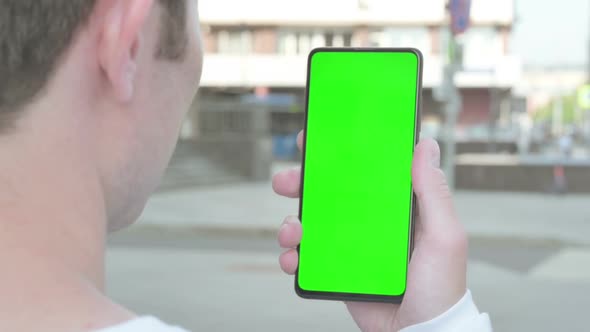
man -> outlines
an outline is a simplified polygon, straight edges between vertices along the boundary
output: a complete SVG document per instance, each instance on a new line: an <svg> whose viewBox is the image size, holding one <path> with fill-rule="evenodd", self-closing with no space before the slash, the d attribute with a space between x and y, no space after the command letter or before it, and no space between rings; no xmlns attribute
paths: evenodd
<svg viewBox="0 0 590 332"><path fill-rule="evenodd" d="M104 258L106 233L130 225L138 218L149 196L156 187L173 151L183 117L197 88L203 62L196 0L0 0L0 164L0 260L4 266L0 279L0 331L121 331L184 331L166 325L155 318L139 317L108 299L104 293ZM347 304L362 331L392 331L418 324L406 331L484 331L488 320L477 312L465 288L466 243L464 232L454 216L450 195L438 167L438 151L433 142L424 142L417 149L414 179L422 213L414 258L411 263L408 295L400 307L378 304ZM275 187L279 193L293 197L297 195L298 175L292 171L276 176ZM289 218L279 234L282 246L294 248L301 238L301 226ZM281 257L281 266L290 274L296 269L297 255L292 249Z"/></svg>

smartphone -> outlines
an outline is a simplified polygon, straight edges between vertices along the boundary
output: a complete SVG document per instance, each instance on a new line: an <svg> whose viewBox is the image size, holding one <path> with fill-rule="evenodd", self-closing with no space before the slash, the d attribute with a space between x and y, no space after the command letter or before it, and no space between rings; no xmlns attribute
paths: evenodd
<svg viewBox="0 0 590 332"><path fill-rule="evenodd" d="M414 148L418 140L423 57L418 49L378 48L319 48L312 51L308 58L307 98L299 215L303 228L303 238L298 248L300 259L295 281L296 294L304 298L334 300L400 303L406 291L408 265L412 249L414 206L411 172Z"/></svg>

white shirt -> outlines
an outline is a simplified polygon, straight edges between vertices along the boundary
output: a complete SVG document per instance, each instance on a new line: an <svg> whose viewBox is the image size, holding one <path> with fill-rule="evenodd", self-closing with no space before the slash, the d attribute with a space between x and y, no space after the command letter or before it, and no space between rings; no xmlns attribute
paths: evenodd
<svg viewBox="0 0 590 332"><path fill-rule="evenodd" d="M190 332L179 327L167 325L161 321L156 318L152 317L141 317L120 325L98 331L96 332Z"/></svg>
<svg viewBox="0 0 590 332"><path fill-rule="evenodd" d="M462 299L445 313L429 321L403 329L399 332L492 332L492 327L488 314L481 314L477 308L474 302L470 291L468 290Z"/></svg>
<svg viewBox="0 0 590 332"><path fill-rule="evenodd" d="M454 306L440 316L430 321L406 328L399 332L492 332L492 327L488 315L480 313L473 301L471 293L468 290L464 297ZM181 328L167 325L153 317L142 317L120 325L96 332L190 332Z"/></svg>

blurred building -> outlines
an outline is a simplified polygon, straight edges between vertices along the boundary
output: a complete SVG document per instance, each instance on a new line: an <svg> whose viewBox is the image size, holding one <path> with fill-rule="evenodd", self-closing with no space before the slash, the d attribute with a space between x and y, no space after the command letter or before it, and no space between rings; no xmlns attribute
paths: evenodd
<svg viewBox="0 0 590 332"><path fill-rule="evenodd" d="M523 72L522 79L516 88L516 93L527 97L528 101L528 111L531 113L548 104L552 99L563 96L575 93L578 88L586 82L588 75L585 68L572 66L557 66L547 67L533 67L525 68Z"/></svg>
<svg viewBox="0 0 590 332"><path fill-rule="evenodd" d="M448 36L446 31L447 17L444 0L308 0L288 1L266 0L200 0L200 9L206 57L200 95L203 100L218 100L223 98L237 100L273 100L270 108L295 113L302 111L306 74L307 55L312 48L322 46L418 47L425 55L424 100L425 130L435 130L443 117L441 104L435 100L433 91L442 83ZM519 79L521 68L519 58L510 52L509 46L515 15L514 0L473 0L472 15L472 28L463 37L464 47L464 70L455 78L463 97L463 108L459 117L459 129L465 132L470 128L488 128L509 111L511 93ZM290 132L301 124L288 125L288 121L277 121L273 120L273 131Z"/></svg>

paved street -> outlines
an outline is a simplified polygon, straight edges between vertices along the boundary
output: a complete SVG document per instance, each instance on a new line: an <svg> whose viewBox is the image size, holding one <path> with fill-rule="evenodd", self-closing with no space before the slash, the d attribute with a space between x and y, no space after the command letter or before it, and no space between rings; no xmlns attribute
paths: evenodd
<svg viewBox="0 0 590 332"><path fill-rule="evenodd" d="M474 192L458 192L455 196L459 216L471 234L483 237L500 237L534 239L543 239L569 243L590 244L590 196L556 196L541 194L496 193ZM177 227L204 230L216 230L273 231L280 225L284 216L297 213L297 201L276 196L271 192L270 183L252 184L248 183L161 193L151 199L142 218L141 225L146 226L173 228Z"/></svg>
<svg viewBox="0 0 590 332"><path fill-rule="evenodd" d="M110 238L109 257L109 292L117 299L140 313L153 314L196 331L356 331L355 326L340 303L306 301L298 299L293 293L293 279L280 273L277 262L278 250L274 236L283 216L296 213L296 201L276 197L270 192L269 183L228 185L176 191L161 192L152 198L138 226ZM471 236L469 274L469 284L482 310L490 313L496 331L586 331L585 311L590 305L590 220L589 210L590 196L558 196L465 192L460 192L455 196L458 211Z"/></svg>
<svg viewBox="0 0 590 332"><path fill-rule="evenodd" d="M293 291L293 279L280 273L277 262L278 250L272 237L253 235L249 236L179 235L179 242L170 238L158 239L154 234L132 231L120 234L112 239L108 257L109 279L109 291L116 299L143 314L153 314L196 331L356 331L355 326L340 303L299 300ZM566 248L544 243L518 243L487 240L473 240L469 271L469 284L481 309L490 313L496 331L558 331L567 326L567 331L587 331L585 313L590 304L590 251L585 248Z"/></svg>

